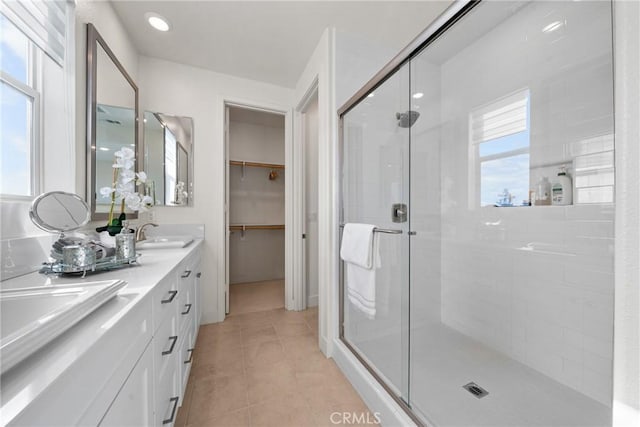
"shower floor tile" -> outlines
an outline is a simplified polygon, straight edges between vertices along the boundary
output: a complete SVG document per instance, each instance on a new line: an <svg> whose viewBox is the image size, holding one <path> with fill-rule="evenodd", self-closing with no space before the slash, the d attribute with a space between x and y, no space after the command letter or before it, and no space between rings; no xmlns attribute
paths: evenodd
<svg viewBox="0 0 640 427"><path fill-rule="evenodd" d="M431 424L439 426L473 426L510 427L517 426L562 427L611 426L611 409L587 396L553 380L549 377L502 354L442 324L432 324L412 331L411 356L410 398L413 410ZM357 348L370 360L382 360L386 363L378 367L384 373L394 373L393 365L399 366L401 352L390 352L391 344L398 339L393 336L387 336L379 339L356 343ZM488 395L479 399L461 387L470 382L474 382L488 391ZM399 383L400 379L395 374L392 379Z"/></svg>

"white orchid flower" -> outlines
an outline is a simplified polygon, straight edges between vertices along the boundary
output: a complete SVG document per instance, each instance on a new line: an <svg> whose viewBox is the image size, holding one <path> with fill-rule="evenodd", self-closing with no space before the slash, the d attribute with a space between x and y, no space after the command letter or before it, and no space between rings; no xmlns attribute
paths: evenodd
<svg viewBox="0 0 640 427"><path fill-rule="evenodd" d="M135 179L136 174L132 171L128 169L123 169L120 173L120 174L119 178L123 184L127 184Z"/></svg>
<svg viewBox="0 0 640 427"><path fill-rule="evenodd" d="M131 160L135 158L135 151L130 148L126 147L122 147L121 150L118 151L114 153L116 157L125 160Z"/></svg>
<svg viewBox="0 0 640 427"><path fill-rule="evenodd" d="M136 193L131 193L126 195L125 200L125 204L132 210L136 211L140 209L141 207L141 200L140 196Z"/></svg>
<svg viewBox="0 0 640 427"><path fill-rule="evenodd" d="M147 174L143 171L139 171L141 172L136 173L138 181L141 183L145 183L147 179Z"/></svg>
<svg viewBox="0 0 640 427"><path fill-rule="evenodd" d="M111 166L114 168L129 169L133 168L134 164L134 160L130 159L128 159L116 158L116 163Z"/></svg>
<svg viewBox="0 0 640 427"><path fill-rule="evenodd" d="M153 198L150 196L142 195L135 191L137 183L145 183L148 179L147 175L143 170L137 173L133 170L135 163L135 151L127 147L122 147L119 151L115 152L115 161L113 165L115 180L113 187L104 187L100 189L100 194L104 197L110 197L112 198L109 222L111 222L115 205L123 202L130 210L137 211L144 211L153 206Z"/></svg>
<svg viewBox="0 0 640 427"><path fill-rule="evenodd" d="M101 187L99 191L102 197L107 198L111 197L111 195L115 190L111 187Z"/></svg>

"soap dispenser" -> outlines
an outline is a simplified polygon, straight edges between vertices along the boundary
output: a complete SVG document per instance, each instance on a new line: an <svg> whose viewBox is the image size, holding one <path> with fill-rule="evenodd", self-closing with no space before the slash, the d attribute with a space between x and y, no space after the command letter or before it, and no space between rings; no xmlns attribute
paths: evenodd
<svg viewBox="0 0 640 427"><path fill-rule="evenodd" d="M567 175L565 166L563 166L557 176L552 183L551 188L552 204L561 206L564 205L572 205L572 183L571 178Z"/></svg>
<svg viewBox="0 0 640 427"><path fill-rule="evenodd" d="M535 205L540 206L551 205L551 185L547 177L541 177L538 182L536 188L536 196Z"/></svg>

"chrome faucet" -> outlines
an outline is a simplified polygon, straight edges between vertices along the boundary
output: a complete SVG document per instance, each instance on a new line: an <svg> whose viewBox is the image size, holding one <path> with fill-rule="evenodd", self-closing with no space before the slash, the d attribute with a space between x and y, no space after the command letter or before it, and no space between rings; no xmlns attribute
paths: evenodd
<svg viewBox="0 0 640 427"><path fill-rule="evenodd" d="M146 240L146 236L144 230L146 226L150 225L154 227L158 227L158 224L153 223L149 222L141 225L137 228L136 233L136 242L138 242Z"/></svg>

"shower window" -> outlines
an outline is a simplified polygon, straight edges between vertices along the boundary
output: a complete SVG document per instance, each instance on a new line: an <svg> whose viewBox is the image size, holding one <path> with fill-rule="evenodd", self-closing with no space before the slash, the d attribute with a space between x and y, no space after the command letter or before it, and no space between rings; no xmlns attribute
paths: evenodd
<svg viewBox="0 0 640 427"><path fill-rule="evenodd" d="M480 182L469 187L476 190L472 196L472 205L489 206L528 206L530 156L529 151L530 142L529 121L529 90L523 90L472 111L469 118L471 144L478 174L474 176ZM479 202L476 195L479 194Z"/></svg>

